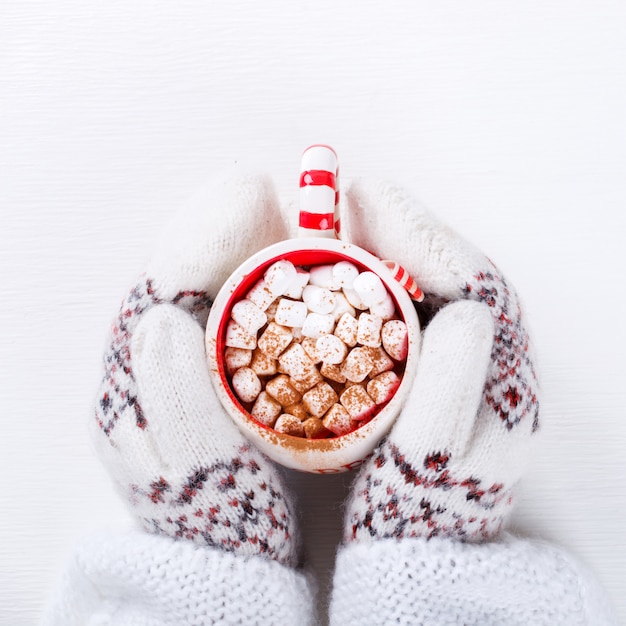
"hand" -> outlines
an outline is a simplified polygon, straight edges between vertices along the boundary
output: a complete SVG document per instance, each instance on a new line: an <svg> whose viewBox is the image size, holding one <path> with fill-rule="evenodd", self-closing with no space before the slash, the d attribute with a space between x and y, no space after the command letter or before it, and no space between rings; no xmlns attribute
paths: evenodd
<svg viewBox="0 0 626 626"><path fill-rule="evenodd" d="M345 522L345 541L371 541L379 538L430 537L443 536L465 541L487 540L499 532L511 511L513 489L523 471L538 424L537 382L528 338L515 292L489 260L428 214L403 191L389 184L354 183L347 193L348 211L342 218L343 231L351 241L382 258L395 260L406 268L427 295L423 309L436 312L425 331L416 380L404 408L393 429L359 473L348 501Z"/></svg>
<svg viewBox="0 0 626 626"><path fill-rule="evenodd" d="M275 467L242 437L221 407L210 383L204 349L204 326L213 298L229 274L255 251L289 236L268 183L257 178L215 184L171 225L143 277L125 299L113 324L110 345L104 356L104 375L91 428L96 448L122 494L145 530L245 555L263 555L287 564L296 560L293 516L281 479Z"/></svg>

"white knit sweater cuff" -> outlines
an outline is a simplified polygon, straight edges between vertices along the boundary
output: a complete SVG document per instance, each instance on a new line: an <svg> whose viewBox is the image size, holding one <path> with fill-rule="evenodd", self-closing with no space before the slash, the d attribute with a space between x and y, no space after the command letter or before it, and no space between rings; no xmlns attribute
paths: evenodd
<svg viewBox="0 0 626 626"><path fill-rule="evenodd" d="M356 543L343 548L337 558L330 612L330 626L396 624L455 626L459 624L489 626L563 625L572 626L584 625L603 626L618 624L604 593L590 573L563 551L550 545L505 536L499 543L465 544L442 539L383 540L370 543Z"/></svg>
<svg viewBox="0 0 626 626"><path fill-rule="evenodd" d="M272 560L256 557L245 558L215 549L199 547L190 542L134 532L123 535L101 534L89 538L77 546L68 563L57 591L46 611L43 621L44 626L106 626L164 626L229 624L306 625L315 623L313 612L313 589L307 576Z"/></svg>

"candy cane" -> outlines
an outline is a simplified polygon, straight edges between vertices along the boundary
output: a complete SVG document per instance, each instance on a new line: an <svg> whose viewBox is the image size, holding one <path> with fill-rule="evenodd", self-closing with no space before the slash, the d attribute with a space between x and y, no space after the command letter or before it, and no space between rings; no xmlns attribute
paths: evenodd
<svg viewBox="0 0 626 626"><path fill-rule="evenodd" d="M394 279L402 286L405 288L411 298L412 299L418 302L422 302L424 299L424 294L407 271L395 261L383 260L382 262L386 267L390 269Z"/></svg>
<svg viewBox="0 0 626 626"><path fill-rule="evenodd" d="M337 166L337 155L333 149L325 145L313 145L306 149L302 155L300 181L300 199L299 230L300 236L311 236L335 238L335 214L338 207Z"/></svg>

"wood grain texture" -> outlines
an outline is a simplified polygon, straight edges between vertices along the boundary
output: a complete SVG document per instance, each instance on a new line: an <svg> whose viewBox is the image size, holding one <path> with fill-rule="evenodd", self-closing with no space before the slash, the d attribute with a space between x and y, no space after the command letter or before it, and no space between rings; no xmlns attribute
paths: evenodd
<svg viewBox="0 0 626 626"><path fill-rule="evenodd" d="M269 171L286 206L295 203L300 152L312 142L330 142L340 155L342 177L375 176L397 179L416 193L431 209L487 252L522 294L538 351L543 390L544 438L524 484L515 522L519 529L564 545L592 568L608 590L625 624L626 420L623 403L626 299L623 283L626 188L626 7L622 2L417 2L341 4L323 0L309 6L285 1L161 3L113 0L105 4L63 0L55 2L3 2L0 8L0 277L2 285L0 395L2 409L0 555L0 623L15 626L34 623L72 545L82 533L127 522L127 515L92 453L84 430L100 373L100 354L108 324L128 284L141 269L161 224L210 175L229 168ZM340 505L349 480L292 477L301 492L307 549L317 570L328 578L340 526Z"/></svg>

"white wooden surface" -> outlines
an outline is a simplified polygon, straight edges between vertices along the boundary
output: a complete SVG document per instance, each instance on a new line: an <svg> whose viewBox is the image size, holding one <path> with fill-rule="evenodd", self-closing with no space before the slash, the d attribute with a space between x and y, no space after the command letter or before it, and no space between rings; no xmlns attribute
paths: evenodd
<svg viewBox="0 0 626 626"><path fill-rule="evenodd" d="M100 373L100 354L108 324L127 285L141 269L155 234L173 209L216 170L242 163L271 173L285 202L294 202L300 153L310 142L328 142L339 151L343 179L357 175L391 177L411 188L428 206L490 254L522 294L538 350L543 384L544 445L524 483L515 522L520 530L564 544L590 566L606 586L625 624L626 509L625 318L626 94L626 3L606 0L542 2L315 2L164 2L116 0L105 2L3 2L0 6L0 254L1 410L0 623L12 626L33 624L75 539L93 529L125 523L126 515L92 453L84 430ZM339 530L340 504L348 479L296 477L301 487L308 552L320 572L329 570Z"/></svg>

